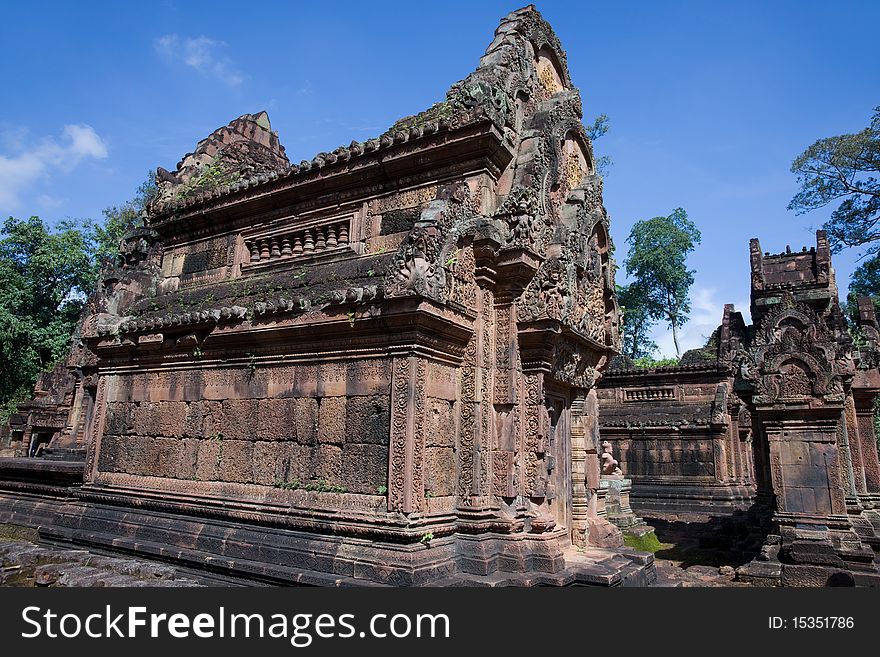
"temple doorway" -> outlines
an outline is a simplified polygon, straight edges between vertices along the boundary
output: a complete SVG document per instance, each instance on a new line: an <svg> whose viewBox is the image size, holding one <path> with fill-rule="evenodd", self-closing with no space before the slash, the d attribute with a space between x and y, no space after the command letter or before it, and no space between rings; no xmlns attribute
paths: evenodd
<svg viewBox="0 0 880 657"><path fill-rule="evenodd" d="M546 458L546 465L548 481L546 496L550 511L557 524L557 528L571 528L572 522L571 439L570 402L568 391L554 390L545 395L545 403L549 418L549 425L547 433Z"/></svg>

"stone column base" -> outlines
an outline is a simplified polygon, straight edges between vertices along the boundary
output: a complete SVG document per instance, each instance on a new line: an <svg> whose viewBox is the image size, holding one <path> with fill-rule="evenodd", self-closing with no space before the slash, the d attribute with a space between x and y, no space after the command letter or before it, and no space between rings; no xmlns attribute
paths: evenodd
<svg viewBox="0 0 880 657"><path fill-rule="evenodd" d="M874 551L864 544L847 517L796 518L777 513L773 520L777 532L768 535L757 558L737 570L737 580L761 585L776 586L818 587L831 586L861 586L880 587L880 573Z"/></svg>

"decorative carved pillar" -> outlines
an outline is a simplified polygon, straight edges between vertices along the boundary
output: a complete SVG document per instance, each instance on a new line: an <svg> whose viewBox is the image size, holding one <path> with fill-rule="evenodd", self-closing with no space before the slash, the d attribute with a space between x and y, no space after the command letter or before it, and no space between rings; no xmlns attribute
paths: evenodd
<svg viewBox="0 0 880 657"><path fill-rule="evenodd" d="M729 481L729 470L728 465L727 442L728 434L725 432L724 434L715 436L713 440L714 463L716 474L716 480L720 482L725 482Z"/></svg>
<svg viewBox="0 0 880 657"><path fill-rule="evenodd" d="M424 509L424 492L423 475L427 361L415 356L395 357L393 364L391 405L391 433L389 443L388 489L388 510L410 513Z"/></svg>
<svg viewBox="0 0 880 657"><path fill-rule="evenodd" d="M850 392L846 398L844 414L844 419L845 423L853 474L853 481L856 494L863 494L867 492L866 487L865 470L864 470L860 435L853 396Z"/></svg>
<svg viewBox="0 0 880 657"><path fill-rule="evenodd" d="M515 334L515 316L516 308L510 295L496 296L495 303L495 342L492 395L495 433L492 448L492 493L498 497L511 498L516 496L518 479L515 472L515 461L520 448L519 432L521 423L516 407L518 399L517 389L518 377L514 368L517 361Z"/></svg>
<svg viewBox="0 0 880 657"><path fill-rule="evenodd" d="M109 384L107 376L100 376L97 381L97 385L86 421L88 440L86 445L87 453L84 482L94 482L98 469L96 455L99 454L106 409L106 398L108 385L118 385L117 377L112 377ZM93 379L83 384L91 387Z"/></svg>
<svg viewBox="0 0 880 657"><path fill-rule="evenodd" d="M544 454L548 421L544 401L543 374L534 372L524 374L525 402L525 412L526 418L523 457L523 495L527 497L534 497L543 495L539 482L540 472L539 467L541 458Z"/></svg>
<svg viewBox="0 0 880 657"><path fill-rule="evenodd" d="M880 465L878 461L877 443L875 433L873 411L876 394L872 391L867 391L863 394L859 391L854 390L854 404L861 447L861 457L865 479L866 491L869 493L880 494Z"/></svg>
<svg viewBox="0 0 880 657"><path fill-rule="evenodd" d="M588 528L588 517L596 517L596 503L599 484L598 438L599 434L598 407L598 400L595 388L588 391L579 390L575 393L571 408L572 422L571 434L572 448L572 521L571 536L574 544L585 545L585 533Z"/></svg>

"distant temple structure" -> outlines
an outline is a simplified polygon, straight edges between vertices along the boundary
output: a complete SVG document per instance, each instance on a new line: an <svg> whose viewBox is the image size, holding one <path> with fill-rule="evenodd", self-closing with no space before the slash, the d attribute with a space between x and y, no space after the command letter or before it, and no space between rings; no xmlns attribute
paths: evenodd
<svg viewBox="0 0 880 657"><path fill-rule="evenodd" d="M714 516L748 511L751 523L764 528L765 542L756 559L738 569L739 580L792 585L820 585L846 582L875 586L880 584L876 553L880 546L880 482L872 409L880 388L878 325L870 298L858 299L861 344L854 345L841 310L826 233L818 230L816 247L774 255L762 253L758 239L751 240L751 326L728 304L720 326L704 348L686 353L678 366L638 370L619 357L599 386L602 436L614 444L624 471L633 479L632 503L635 510L661 519L697 513Z"/></svg>
<svg viewBox="0 0 880 657"><path fill-rule="evenodd" d="M450 89L444 102L398 122L380 136L290 165L265 112L241 117L207 137L171 171L158 170L159 194L148 209L143 227L126 236L118 263L105 270L67 362L68 392L55 397L53 424L39 423L40 413L24 408L5 449L19 456L0 462L0 521L38 525L44 538L168 559L238 578L312 584L536 584L647 585L655 579L652 556L622 547L621 532L599 513L600 466L596 383L619 347L618 318L608 221L591 145L582 123L581 97L570 79L564 51L550 27L531 5L504 18L476 71ZM66 467L74 467L79 449L81 482L47 482L47 459L30 459L34 434L47 454L64 448Z"/></svg>

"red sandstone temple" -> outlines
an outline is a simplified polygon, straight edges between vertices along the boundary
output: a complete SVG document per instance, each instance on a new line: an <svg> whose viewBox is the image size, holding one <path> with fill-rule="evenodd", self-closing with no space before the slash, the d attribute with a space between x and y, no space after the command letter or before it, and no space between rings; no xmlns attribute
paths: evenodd
<svg viewBox="0 0 880 657"><path fill-rule="evenodd" d="M558 37L532 6L504 18L476 71L450 89L445 100L415 116L403 118L377 138L345 146L290 165L265 113L242 116L205 139L171 171L158 169L159 196L149 208L143 228L126 237L118 265L105 271L66 365L76 380L68 407L56 406L60 421L50 427L18 426L12 447L20 455L47 439L46 455L83 453L80 482L34 483L33 458L4 463L0 519L39 525L45 538L165 558L235 576L274 582L424 584L651 584L655 575L651 556L621 547L621 533L598 513L599 466L596 383L620 341L607 216L580 105Z"/></svg>
<svg viewBox="0 0 880 657"><path fill-rule="evenodd" d="M751 240L751 327L731 305L725 306L722 322L705 347L685 354L678 366L639 371L618 357L600 384L599 396L602 437L615 445L624 471L634 480L630 501L637 512L661 520L735 517L757 531L760 542L755 560L738 569L739 580L792 585L817 585L845 582L877 586L877 552L880 547L880 473L873 419L874 403L880 389L878 325L870 298L858 299L861 345L854 345L841 309L826 233L818 230L816 247L792 253L762 254L758 239Z"/></svg>
<svg viewBox="0 0 880 657"><path fill-rule="evenodd" d="M730 308L712 346L677 369L642 372L617 368L602 378L620 343L608 218L578 92L570 79L564 51L551 28L531 5L504 17L477 69L427 111L400 120L380 136L291 165L265 112L242 116L204 139L171 171L157 170L158 193L139 228L126 236L117 262L105 269L63 366L44 380L4 433L0 463L0 521L37 526L43 539L161 559L241 580L318 585L651 585L656 577L652 555L624 547L611 515L627 512L628 475L636 508L748 510L765 543L757 560L742 569L742 578L778 584L825 584L834 576L859 584L877 584L877 458L869 410L878 391L876 323L865 306L867 347L854 349L840 311L826 242L807 254L762 257L753 243L753 328ZM623 473L599 440L615 442Z"/></svg>

